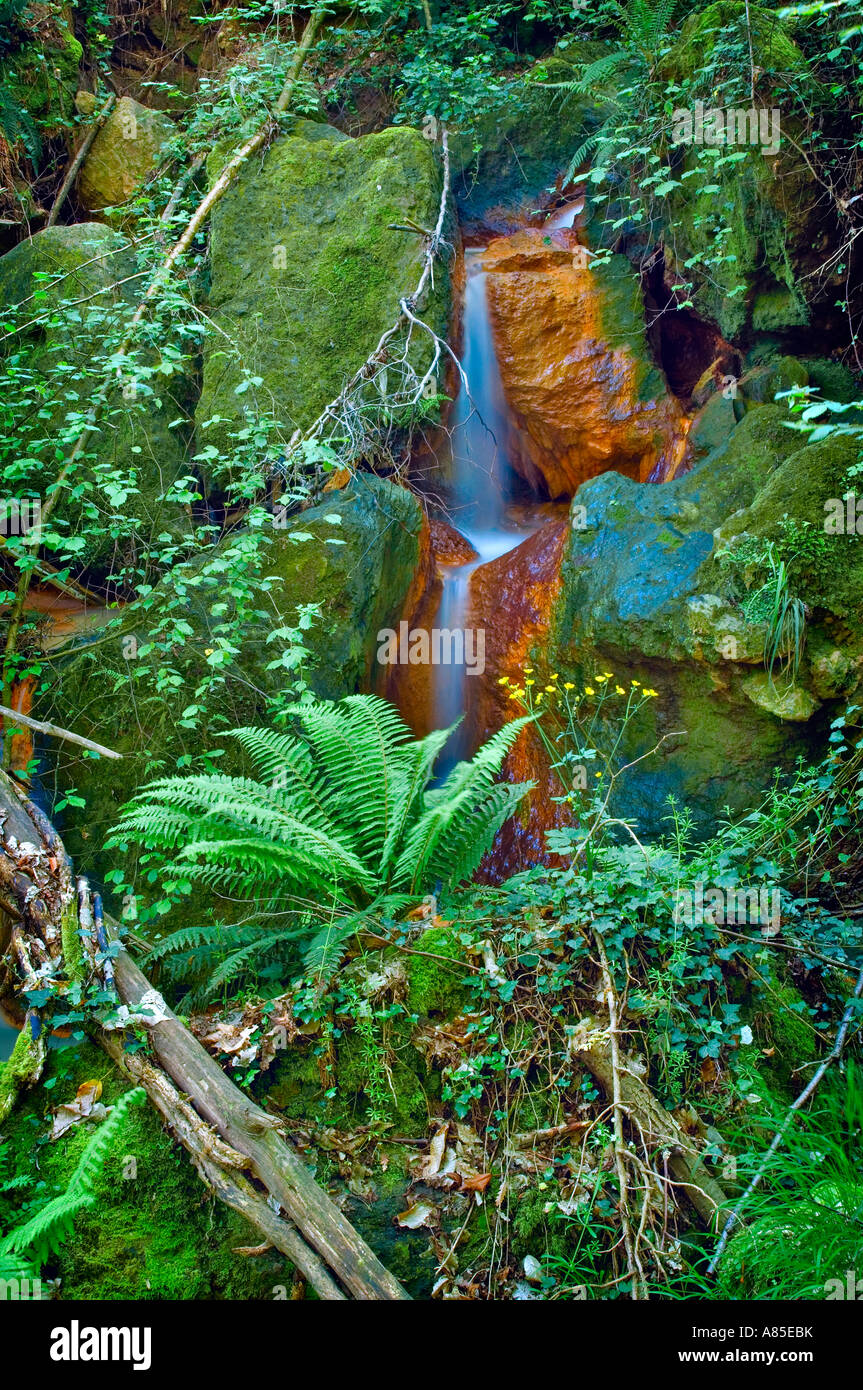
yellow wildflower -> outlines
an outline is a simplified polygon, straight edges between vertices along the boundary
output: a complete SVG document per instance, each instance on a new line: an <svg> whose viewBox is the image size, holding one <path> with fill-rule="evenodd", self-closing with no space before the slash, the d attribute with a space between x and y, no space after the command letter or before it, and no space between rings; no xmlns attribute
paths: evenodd
<svg viewBox="0 0 863 1390"><path fill-rule="evenodd" d="M600 674L595 678L598 684L606 683L610 677L604 674Z"/></svg>
<svg viewBox="0 0 863 1390"><path fill-rule="evenodd" d="M556 689L553 685L549 685L545 687L545 692L553 694L556 693Z"/></svg>
<svg viewBox="0 0 863 1390"><path fill-rule="evenodd" d="M535 685L535 681L532 679L528 679L524 682L526 687L531 687Z"/></svg>
<svg viewBox="0 0 863 1390"><path fill-rule="evenodd" d="M621 695L625 693L624 689L620 686L616 684L615 689L616 694Z"/></svg>
<svg viewBox="0 0 863 1390"><path fill-rule="evenodd" d="M572 682L564 682L564 689L568 691L576 688Z"/></svg>
<svg viewBox="0 0 863 1390"><path fill-rule="evenodd" d="M585 694L591 697L595 693L592 687L587 686L585 689Z"/></svg>
<svg viewBox="0 0 863 1390"><path fill-rule="evenodd" d="M528 675L533 674L533 668L526 666L523 668L524 674Z"/></svg>
<svg viewBox="0 0 863 1390"><path fill-rule="evenodd" d="M641 683L637 680L632 678L631 683L632 687L638 687Z"/></svg>
<svg viewBox="0 0 863 1390"><path fill-rule="evenodd" d="M645 696L650 697L658 697L659 692L654 689L645 689L644 692Z"/></svg>
<svg viewBox="0 0 863 1390"><path fill-rule="evenodd" d="M509 677L505 675L499 678L498 684L503 686L509 684Z"/></svg>

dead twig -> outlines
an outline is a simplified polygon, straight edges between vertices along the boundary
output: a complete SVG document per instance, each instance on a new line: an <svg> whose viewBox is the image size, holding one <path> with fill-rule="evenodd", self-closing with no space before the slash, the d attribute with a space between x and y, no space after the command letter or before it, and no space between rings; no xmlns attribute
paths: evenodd
<svg viewBox="0 0 863 1390"><path fill-rule="evenodd" d="M111 94L97 115L79 149L72 161L52 206L46 222L46 228L54 226L80 168L96 137L116 101L116 97Z"/></svg>
<svg viewBox="0 0 863 1390"><path fill-rule="evenodd" d="M113 760L120 760L123 755L87 738L47 722L36 720L10 707L0 704L0 713L6 726L19 723L32 730L73 743Z"/></svg>

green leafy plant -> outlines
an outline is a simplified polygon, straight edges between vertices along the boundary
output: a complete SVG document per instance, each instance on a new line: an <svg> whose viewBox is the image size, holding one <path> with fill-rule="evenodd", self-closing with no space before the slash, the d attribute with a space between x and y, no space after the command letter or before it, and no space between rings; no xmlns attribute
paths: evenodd
<svg viewBox="0 0 863 1390"><path fill-rule="evenodd" d="M863 1128L863 1100L858 1069L850 1062L844 1079L834 1080L790 1130L787 1142L772 1158L766 1183L747 1209L748 1225L730 1241L718 1270L719 1291L723 1297L762 1300L848 1298L847 1271L854 1271L854 1278L863 1277L863 1195L857 1159ZM757 1150L743 1156L741 1177L761 1159Z"/></svg>
<svg viewBox="0 0 863 1390"><path fill-rule="evenodd" d="M267 901L272 911L315 901L364 908L384 895L399 892L415 896L440 879L454 886L471 875L496 833L527 790L527 784L495 784L503 759L527 720L514 720L492 737L470 762L459 763L439 787L431 787L435 761L452 730L439 730L417 742L393 707L377 696L355 695L335 704L311 700L295 710L300 733L245 728L232 731L263 781L218 774L168 778L149 784L125 809L108 847L135 842L160 858L164 891L189 891L194 882L235 897Z"/></svg>

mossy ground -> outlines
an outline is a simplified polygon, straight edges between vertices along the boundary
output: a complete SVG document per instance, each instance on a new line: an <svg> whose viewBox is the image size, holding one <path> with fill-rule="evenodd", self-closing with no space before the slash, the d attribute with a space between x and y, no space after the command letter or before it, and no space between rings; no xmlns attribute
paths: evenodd
<svg viewBox="0 0 863 1390"><path fill-rule="evenodd" d="M292 1267L274 1251L250 1259L234 1253L234 1247L259 1245L260 1233L209 1195L184 1150L167 1135L155 1111L148 1105L131 1111L117 1147L110 1156L100 1180L97 1206L75 1217L74 1232L43 1272L43 1278L60 1279L59 1298L96 1300L271 1299L277 1285L291 1285ZM39 1088L15 1110L3 1127L7 1172L28 1177L27 1188L0 1195L0 1220L6 1228L19 1223L23 1204L43 1204L64 1188L94 1128L86 1121L51 1143L51 1108L72 1099L83 1080L102 1082L102 1103L108 1106L129 1087L106 1056L91 1043L50 1049L45 1078L51 1089Z"/></svg>

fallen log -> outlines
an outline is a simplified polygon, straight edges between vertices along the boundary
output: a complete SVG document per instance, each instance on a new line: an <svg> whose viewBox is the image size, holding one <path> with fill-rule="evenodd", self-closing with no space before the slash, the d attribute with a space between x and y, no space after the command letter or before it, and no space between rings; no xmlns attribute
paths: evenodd
<svg viewBox="0 0 863 1390"><path fill-rule="evenodd" d="M0 770L0 892L18 918L12 920L7 956L19 988L77 977L86 969L113 983L119 1000L129 1013L126 1023L145 1028L153 1051L151 1059L125 1049L125 1027L110 1026L111 1020L91 1020L90 1033L135 1085L142 1085L174 1136L185 1146L197 1170L217 1196L256 1226L268 1242L283 1252L324 1299L406 1300L409 1296L317 1183L281 1133L279 1123L241 1092L173 1013L122 947L114 959L105 959L106 940L100 908L93 913L86 879L75 880L65 848L44 814ZM31 1009L22 1047L32 1065L3 1068L0 1097L8 1092L10 1107L18 1090L39 1080L49 1019ZM81 952L82 935L90 949L88 960Z"/></svg>

